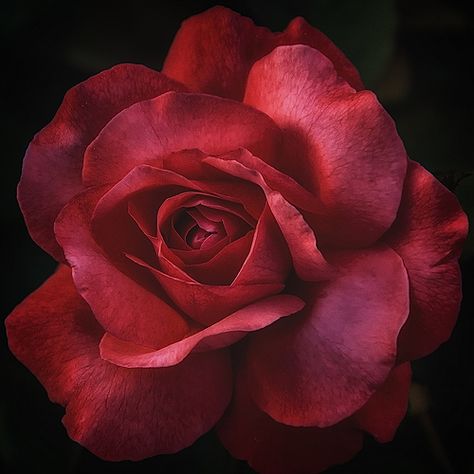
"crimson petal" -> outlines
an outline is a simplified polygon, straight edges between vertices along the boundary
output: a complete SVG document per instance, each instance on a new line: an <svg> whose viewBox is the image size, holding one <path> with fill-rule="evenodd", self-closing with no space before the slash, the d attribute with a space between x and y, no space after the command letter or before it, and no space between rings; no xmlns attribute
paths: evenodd
<svg viewBox="0 0 474 474"><path fill-rule="evenodd" d="M350 247L358 246L365 247L375 242L390 226L394 220L398 209L406 170L406 153L392 120L379 103L374 94L368 91L357 92L338 76L333 64L321 53L306 46L281 46L256 63L250 72L244 101L269 115L283 131L286 160L282 165L287 174L296 178L318 197L320 208L313 227L318 229L318 235L326 245Z"/></svg>
<svg viewBox="0 0 474 474"><path fill-rule="evenodd" d="M399 212L395 223L384 239L402 257L410 279L410 315L406 324L402 329L399 340L399 360L410 360L430 353L449 338L455 323L461 299L461 287L459 266L457 260L468 229L467 217L462 210L456 197L419 164L410 162Z"/></svg>
<svg viewBox="0 0 474 474"><path fill-rule="evenodd" d="M193 355L181 364L171 368L149 370L143 369L134 370L122 368L101 359L99 352L99 342L104 330L95 322L89 307L78 295L72 281L70 269L63 266L41 287L16 308L6 321L10 349L39 379L46 389L51 399L67 407L63 421L70 436L98 456L107 460L137 460L163 453L172 453L185 448L215 425L229 402L232 386L230 365L226 352L216 351Z"/></svg>
<svg viewBox="0 0 474 474"><path fill-rule="evenodd" d="M252 336L246 359L246 363L252 395L258 406L277 421L294 426L330 426L352 414L363 405L386 379L396 360L396 347L398 334L408 315L408 280L402 260L394 251L386 246L368 250L340 252L331 256L331 262L340 273L333 280L324 284L308 285L308 291L303 297L307 304L303 314L277 323L263 332Z"/></svg>
<svg viewBox="0 0 474 474"><path fill-rule="evenodd" d="M122 110L137 102L150 99L168 91L185 91L184 86L157 72L140 65L128 64L121 64L90 78L69 90L52 122L37 134L27 150L23 164L23 170L18 189L18 199L31 235L39 245L58 260L63 260L63 254L56 241L53 231L53 223L61 208L74 196L85 189L81 176L84 152L86 148L110 119Z"/></svg>

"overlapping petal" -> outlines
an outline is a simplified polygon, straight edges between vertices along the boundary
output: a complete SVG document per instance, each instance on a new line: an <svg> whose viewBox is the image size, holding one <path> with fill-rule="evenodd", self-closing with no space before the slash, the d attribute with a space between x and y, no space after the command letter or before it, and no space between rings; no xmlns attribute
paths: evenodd
<svg viewBox="0 0 474 474"><path fill-rule="evenodd" d="M289 175L294 177L317 196L320 210L314 219L314 225L322 242L327 245L348 247L367 246L374 243L390 226L394 220L399 206L407 162L405 150L391 118L378 102L374 94L368 91L357 92L338 76L333 64L321 53L309 47L300 45L280 47L253 65L249 74L244 101L269 115L283 131L286 162L281 164L282 169Z"/></svg>
<svg viewBox="0 0 474 474"><path fill-rule="evenodd" d="M386 379L396 360L398 334L408 315L408 280L402 260L394 251L386 247L378 247L370 250L345 252L332 255L331 262L340 274L325 284L309 285L303 297L307 304L302 316L279 322L263 332L252 337L245 360L245 369L249 375L250 390L257 405L277 421L294 426L330 426L349 416L362 406Z"/></svg>
<svg viewBox="0 0 474 474"><path fill-rule="evenodd" d="M289 426L276 422L260 409L253 401L250 394L251 388L248 381L240 375L237 379L232 402L226 414L218 427L218 433L221 441L234 457L245 460L249 463L251 467L261 474L316 474L335 464L346 462L356 454L362 447L363 436L361 431L356 429L351 423L345 422L326 428L306 428Z"/></svg>
<svg viewBox="0 0 474 474"><path fill-rule="evenodd" d="M278 45L303 44L308 45L319 50L332 61L339 74L357 89L363 88L358 72L341 51L323 34L310 26L301 18L294 19L283 33L273 33L266 28L256 26L251 20L223 7L215 7L201 14L192 17L186 20L176 35L165 62L163 70L168 76L181 81L195 91L241 100L243 95L248 73L254 62L269 53Z"/></svg>
<svg viewBox="0 0 474 474"><path fill-rule="evenodd" d="M459 309L461 298L461 287L459 266L457 261L468 230L467 218L455 196L420 165L410 161L401 204L396 221L385 238L386 242L396 250L402 258L407 269L410 281L410 316L400 335L399 344L399 359L408 360L423 356L433 351L443 342L448 339L454 326Z"/></svg>
<svg viewBox="0 0 474 474"><path fill-rule="evenodd" d="M84 157L83 178L86 185L99 185L118 181L136 166L160 161L170 153L192 148L196 148L208 154L220 154L244 146L262 158L271 162L278 156L281 139L280 131L268 116L257 110L240 103L222 98L200 94L176 93L168 93L151 100L141 102L123 111L111 120L87 149Z"/></svg>
<svg viewBox="0 0 474 474"><path fill-rule="evenodd" d="M295 296L287 295L277 295L248 305L214 324L194 334L175 343L156 351L149 348L118 339L106 332L101 342L101 356L106 360L123 367L135 367L148 368L173 366L181 362L192 352L197 351L199 352L218 349L234 343L249 333L262 329L281 318L297 312L303 308L304 302Z"/></svg>
<svg viewBox="0 0 474 474"><path fill-rule="evenodd" d="M75 195L84 189L81 177L84 151L110 119L122 110L137 102L150 99L168 91L184 91L185 87L161 74L140 65L128 64L121 64L92 77L69 90L52 122L37 134L31 143L26 153L23 165L23 171L18 190L18 199L30 233L37 243L57 259L63 259L62 252L55 239L53 231L53 223L61 208Z"/></svg>
<svg viewBox="0 0 474 474"><path fill-rule="evenodd" d="M41 287L16 308L6 321L10 347L14 354L32 370L46 388L51 399L67 407L63 421L70 436L95 454L107 460L137 460L162 453L175 452L191 444L214 425L221 416L230 398L232 383L228 354L222 351L197 354L173 368L147 370L122 368L103 360L99 354L99 342L104 330L96 322L88 306L79 296L72 281L70 269L63 266Z"/></svg>

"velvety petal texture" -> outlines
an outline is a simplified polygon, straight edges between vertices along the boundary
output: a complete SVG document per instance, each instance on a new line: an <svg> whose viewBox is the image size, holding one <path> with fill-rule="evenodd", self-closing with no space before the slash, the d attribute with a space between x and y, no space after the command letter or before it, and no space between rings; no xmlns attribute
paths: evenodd
<svg viewBox="0 0 474 474"><path fill-rule="evenodd" d="M450 336L462 297L458 261L468 222L455 197L421 166L409 160L393 121L372 92L365 89L355 68L330 40L299 17L292 20L282 33L274 33L225 8L218 6L185 21L175 37L161 73L127 63L100 73L70 90L51 123L35 136L26 154L17 196L32 237L61 264L56 273L14 310L6 322L10 349L42 382L51 400L66 407L63 421L70 437L106 461L135 460L181 450L215 427L226 449L261 474L315 474L353 457L362 447L364 432L383 443L392 439L406 412L411 378L410 360L428 354Z"/></svg>
<svg viewBox="0 0 474 474"><path fill-rule="evenodd" d="M461 298L461 281L458 258L468 230L467 218L455 196L418 163L410 162L402 200L396 221L384 240L403 258L410 280L410 316L400 335L399 346L399 359L408 360L420 357L432 352L443 342L448 339L454 326L459 309Z"/></svg>
<svg viewBox="0 0 474 474"><path fill-rule="evenodd" d="M249 382L241 376L237 379L232 403L222 421L218 426L219 437L224 445L234 457L246 460L254 470L262 474L313 474L321 472L330 466L348 461L362 448L363 437L361 432L349 423L342 423L326 428L305 428L288 426L275 421L257 407L251 398Z"/></svg>
<svg viewBox="0 0 474 474"><path fill-rule="evenodd" d="M8 337L11 350L36 375L47 390L50 399L67 407L63 421L70 436L97 455L108 460L136 460L162 453L175 452L191 444L214 425L221 416L231 396L231 370L226 352L208 352L196 355L173 368L147 370L122 368L103 360L99 354L99 342L104 330L96 322L88 306L76 292L69 267L61 267L45 284L17 307L7 320Z"/></svg>
<svg viewBox="0 0 474 474"><path fill-rule="evenodd" d="M53 223L61 208L75 195L84 189L81 178L84 151L110 119L122 110L137 102L155 97L167 91L184 91L185 87L157 72L140 65L128 64L121 64L92 77L68 91L59 109L51 123L37 134L29 146L24 159L22 176L18 188L18 199L30 233L37 243L57 259L62 259L62 253L54 237Z"/></svg>
<svg viewBox="0 0 474 474"><path fill-rule="evenodd" d="M350 415L364 404L387 377L395 363L398 334L408 315L408 280L402 260L392 249L380 247L367 251L340 253L332 256L331 262L340 274L331 281L319 286L310 286L302 297L307 300L306 308L301 316L274 325L266 331L253 335L246 355L244 368L248 373L250 390L257 405L277 421L294 426L331 426Z"/></svg>
<svg viewBox="0 0 474 474"><path fill-rule="evenodd" d="M276 47L280 45L305 44L319 50L331 60L341 76L357 89L363 88L358 72L341 51L323 34L310 26L301 18L294 19L283 33L273 33L266 28L256 26L251 20L223 7L218 6L186 20L176 35L165 62L163 72L169 76L185 84L193 90L238 100L242 99L248 73L254 62L269 53Z"/></svg>
<svg viewBox="0 0 474 474"><path fill-rule="evenodd" d="M253 65L248 78L244 102L268 114L284 130L284 148L287 161L282 164L284 170L317 195L320 207L318 214L314 220L319 236L326 244L350 247L372 245L394 221L398 208L406 170L406 153L391 118L378 102L374 94L368 91L357 92L338 76L333 64L321 53L309 47L300 46L280 47Z"/></svg>

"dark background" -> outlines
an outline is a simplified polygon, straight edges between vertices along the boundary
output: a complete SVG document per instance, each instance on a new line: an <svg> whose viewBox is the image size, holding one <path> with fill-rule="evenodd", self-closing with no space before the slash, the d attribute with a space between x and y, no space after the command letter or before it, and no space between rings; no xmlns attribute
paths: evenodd
<svg viewBox="0 0 474 474"><path fill-rule="evenodd" d="M466 177L455 187L457 180L473 170L473 52L471 46L473 38L472 12L466 3L457 1L353 0L278 1L266 4L248 0L220 2L276 31L283 29L291 18L300 15L327 34L355 63L368 87L375 90L384 105L394 117L411 158L422 163L454 190L472 220L474 213L474 177ZM212 2L197 0L166 2L68 2L56 0L23 0L1 5L0 23L3 71L1 75L3 115L2 138L2 262L4 295L1 300L3 317L53 271L55 263L30 240L16 202L15 190L20 174L23 154L33 135L51 120L67 89L98 71L120 62L136 62L160 69L167 50L182 19L213 6ZM415 390L412 395L412 407L392 443L382 446L368 438L364 451L348 464L332 469L330 473L474 473L473 442L473 295L474 238L472 234L461 261L464 278L464 302L458 324L451 339L434 354L413 363ZM5 335L1 330L0 471L10 473L60 472L65 473L251 473L246 464L232 459L221 446L213 434L207 435L179 454L154 458L138 463L108 463L100 460L68 439L61 424L62 408L49 402L42 386L8 351Z"/></svg>

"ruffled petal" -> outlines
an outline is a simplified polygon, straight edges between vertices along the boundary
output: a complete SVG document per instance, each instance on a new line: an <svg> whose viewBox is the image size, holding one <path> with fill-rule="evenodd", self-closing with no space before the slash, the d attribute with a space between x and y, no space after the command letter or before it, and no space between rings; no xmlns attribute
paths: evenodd
<svg viewBox="0 0 474 474"><path fill-rule="evenodd" d="M18 188L18 199L32 237L40 246L58 260L62 260L63 256L54 236L53 223L61 208L75 195L84 189L81 177L84 151L110 119L122 110L137 102L150 99L168 91L185 91L184 86L157 72L140 65L128 64L121 64L92 77L69 90L52 122L37 134L29 146L24 159L22 176Z"/></svg>
<svg viewBox="0 0 474 474"><path fill-rule="evenodd" d="M165 346L180 339L191 331L191 325L183 316L166 303L159 287L148 276L147 271L140 274L133 274L136 278L122 272L104 253L92 236L90 225L93 212L99 200L106 190L93 188L80 194L64 207L56 221L55 230L58 241L64 249L65 256L73 269L73 278L79 293L88 302L100 324L109 332L120 338L156 348ZM136 267L130 264L132 271Z"/></svg>
<svg viewBox="0 0 474 474"><path fill-rule="evenodd" d="M392 440L400 423L406 414L408 405L408 401L411 378L411 369L409 363L404 363L395 367L384 382L361 409L353 415L353 420L359 428L370 433L380 442L387 442Z"/></svg>
<svg viewBox="0 0 474 474"><path fill-rule="evenodd" d="M305 44L318 49L333 62L339 74L346 78L354 87L361 89L362 85L359 75L354 67L341 51L323 34L309 25L301 18L294 19L283 33L272 33L269 29L256 26L251 20L223 7L218 6L186 20L176 35L165 62L163 70L167 75L185 83L193 90L234 99L241 100L243 95L248 72L254 62L269 53L278 45L293 44Z"/></svg>
<svg viewBox="0 0 474 474"><path fill-rule="evenodd" d="M393 223L399 205L406 168L406 153L392 120L379 103L373 93L367 91L357 92L338 76L333 64L322 53L306 46L281 46L256 63L250 72L244 101L269 115L283 131L284 139L283 149L286 161L280 166L287 174L294 177L317 196L320 210L314 219L314 226L322 243L326 245L348 247L367 246L375 242Z"/></svg>
<svg viewBox="0 0 474 474"><path fill-rule="evenodd" d="M218 426L218 434L221 441L234 457L245 460L249 463L251 467L261 474L316 474L335 464L347 462L351 458L362 448L363 436L361 431L356 429L349 423L344 422L327 428L297 428L278 423L257 407L251 398L248 384L243 377L238 377L234 392L233 400L227 412L222 421Z"/></svg>
<svg viewBox="0 0 474 474"><path fill-rule="evenodd" d="M245 359L252 395L258 406L276 420L289 425L326 427L336 423L352 414L362 406L385 380L395 363L397 336L408 315L408 280L402 260L394 251L384 246L374 249L354 252L342 252L332 255L330 261L340 273L333 280L323 284L308 286L303 298L307 304L301 315L277 323L263 332L252 336Z"/></svg>
<svg viewBox="0 0 474 474"><path fill-rule="evenodd" d="M6 321L10 347L17 357L36 375L47 390L51 399L67 407L63 421L70 436L98 456L107 460L137 460L163 453L172 453L187 447L208 430L219 420L229 401L232 387L231 372L227 353L222 351L197 354L173 368L146 370L124 369L101 359L99 353L99 342L103 332L84 301L79 297L72 282L69 268L63 267L14 310Z"/></svg>
<svg viewBox="0 0 474 474"><path fill-rule="evenodd" d="M227 346L236 342L248 333L259 330L273 323L281 318L297 312L303 308L304 302L295 296L287 295L277 295L246 306L214 324L188 337L157 351L118 339L106 332L100 346L102 358L122 367L139 367L144 368L173 366L183 361L190 353L195 351L199 352L218 349Z"/></svg>
<svg viewBox="0 0 474 474"><path fill-rule="evenodd" d="M182 150L197 148L206 153L219 154L244 146L262 158L271 162L278 156L281 135L280 131L269 117L259 111L240 103L217 97L200 94L169 93L151 100L141 102L123 111L111 120L87 149L84 157L83 178L86 185L99 185L118 181L137 165L161 163L165 155Z"/></svg>
<svg viewBox="0 0 474 474"><path fill-rule="evenodd" d="M459 266L457 260L468 231L468 221L455 196L420 165L414 162L410 162L399 212L396 220L392 228L385 237L386 242L402 257L410 279L410 315L400 334L399 343L399 360L409 360L427 355L448 339L454 326L459 309L461 298L461 286Z"/></svg>

